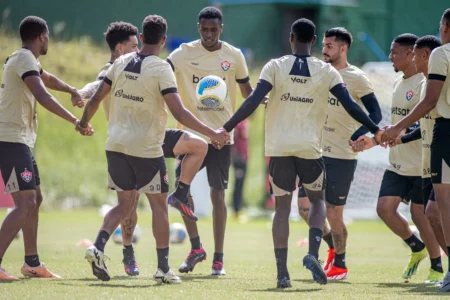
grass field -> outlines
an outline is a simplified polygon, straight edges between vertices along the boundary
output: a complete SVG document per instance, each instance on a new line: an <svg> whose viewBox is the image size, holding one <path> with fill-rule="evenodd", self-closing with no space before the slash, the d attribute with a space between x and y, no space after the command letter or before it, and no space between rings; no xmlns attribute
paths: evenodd
<svg viewBox="0 0 450 300"><path fill-rule="evenodd" d="M102 220L94 210L66 212L42 212L41 217L39 235L40 258L53 271L62 276L63 280L25 279L20 282L0 284L0 298L5 299L164 299L172 298L191 299L290 299L410 299L436 298L444 295L437 293L436 288L421 284L428 274L429 260L424 261L416 276L408 283L404 283L400 275L408 259L408 250L400 239L389 232L383 223L372 221L368 222L358 221L349 225L349 240L347 260L350 272L348 280L321 286L312 282L310 273L300 265L307 248L295 246L297 241L307 236L307 226L302 222L291 222L288 264L293 287L286 290L276 290L276 273L271 234L271 222L267 219L254 220L242 225L231 218L228 225L224 259L227 275L220 278L213 278L209 276L213 251L212 224L210 219L199 220L200 232L204 246L209 255L208 259L197 266L194 273L181 276L183 281L181 285L167 286L159 286L150 279L156 269L156 254L154 241L151 232L151 213L147 211L139 211L139 223L143 230L142 240L135 246L136 255L142 274L134 278L126 277L121 262L121 247L110 242L107 246L106 253L111 259L107 264L112 277L111 281L104 283L97 280L91 273L90 268L84 259L84 249L74 246L77 241L84 238L94 239ZM21 240L15 240L7 252L2 265L11 275L20 276L20 267L23 262L23 244ZM176 271L189 250L189 242L179 245L171 246L169 263ZM181 221L176 212L170 215L171 222ZM321 259L326 254L324 245L321 250ZM5 212L0 210L0 219L4 218Z"/></svg>

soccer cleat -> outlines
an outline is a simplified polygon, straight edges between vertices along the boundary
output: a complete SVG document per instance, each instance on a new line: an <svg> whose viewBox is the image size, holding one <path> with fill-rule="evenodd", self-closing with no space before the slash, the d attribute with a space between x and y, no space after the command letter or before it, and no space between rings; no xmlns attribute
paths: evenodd
<svg viewBox="0 0 450 300"><path fill-rule="evenodd" d="M277 279L277 288L282 288L282 289L286 288L290 288L292 287L290 279L288 277L284 277L280 279Z"/></svg>
<svg viewBox="0 0 450 300"><path fill-rule="evenodd" d="M412 252L410 255L411 257L409 262L407 266L404 270L403 273L403 277L404 279L408 279L412 277L417 271L420 262L426 258L428 254L426 249L425 247L422 251L416 252Z"/></svg>
<svg viewBox="0 0 450 300"><path fill-rule="evenodd" d="M192 249L190 253L188 255L186 259L183 263L179 268L179 272L182 273L186 273L191 272L193 271L196 264L205 260L207 256L205 251L203 247L199 249Z"/></svg>
<svg viewBox="0 0 450 300"><path fill-rule="evenodd" d="M25 262L21 268L21 273L25 276L29 277L48 278L57 278L59 279L62 278L58 275L53 273L49 270L46 268L44 263L41 263L40 266L36 267L31 267L26 263Z"/></svg>
<svg viewBox="0 0 450 300"><path fill-rule="evenodd" d="M347 279L348 275L348 268L342 268L332 265L330 269L326 273L327 279L332 280L342 280Z"/></svg>
<svg viewBox="0 0 450 300"><path fill-rule="evenodd" d="M445 276L439 289L440 292L450 292L450 272L448 272Z"/></svg>
<svg viewBox="0 0 450 300"><path fill-rule="evenodd" d="M133 255L132 257L128 257L123 259L124 268L127 275L131 276L135 276L139 275L139 268L135 260L135 258Z"/></svg>
<svg viewBox="0 0 450 300"><path fill-rule="evenodd" d="M85 253L85 257L87 261L88 261L92 268L93 275L97 277L99 279L103 281L109 281L110 279L109 273L104 261L106 257L107 256L104 256L103 252L99 250L94 246L96 245L93 245L87 249Z"/></svg>
<svg viewBox="0 0 450 300"><path fill-rule="evenodd" d="M3 281L19 281L20 279L16 277L12 276L6 272L3 268L0 267L0 282Z"/></svg>
<svg viewBox="0 0 450 300"><path fill-rule="evenodd" d="M328 254L327 260L324 269L325 273L327 273L333 264L334 263L335 253L334 248L330 248L332 249L327 250Z"/></svg>
<svg viewBox="0 0 450 300"><path fill-rule="evenodd" d="M176 276L174 272L170 269L169 270L167 273L165 273L160 269L158 268L156 272L153 276L153 278L157 283L162 284L177 284L181 283L181 281L180 277Z"/></svg>
<svg viewBox="0 0 450 300"><path fill-rule="evenodd" d="M195 221L199 220L198 219L188 204L183 203L183 202L174 196L174 192L168 196L168 203L173 207L180 211L182 215L190 220Z"/></svg>
<svg viewBox="0 0 450 300"><path fill-rule="evenodd" d="M309 254L308 254L304 257L303 261L303 265L309 270L310 270L313 276L313 280L320 284L327 284L327 276L324 271L319 262L313 255Z"/></svg>
<svg viewBox="0 0 450 300"><path fill-rule="evenodd" d="M218 276L222 275L226 275L226 273L224 267L224 262L214 261L212 266L212 270L211 275Z"/></svg>
<svg viewBox="0 0 450 300"><path fill-rule="evenodd" d="M430 267L428 278L423 282L426 284L436 284L440 282L441 282L444 277L444 276L443 272L439 272L431 268Z"/></svg>

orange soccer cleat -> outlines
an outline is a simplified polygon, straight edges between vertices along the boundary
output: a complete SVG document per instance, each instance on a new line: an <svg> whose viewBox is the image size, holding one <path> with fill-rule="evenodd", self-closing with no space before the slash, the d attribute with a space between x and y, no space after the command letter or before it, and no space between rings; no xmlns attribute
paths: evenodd
<svg viewBox="0 0 450 300"><path fill-rule="evenodd" d="M25 276L29 277L48 278L56 278L60 279L61 277L58 275L53 273L45 267L44 263L41 263L41 265L37 267L31 267L26 263L25 262L21 269L21 273Z"/></svg>

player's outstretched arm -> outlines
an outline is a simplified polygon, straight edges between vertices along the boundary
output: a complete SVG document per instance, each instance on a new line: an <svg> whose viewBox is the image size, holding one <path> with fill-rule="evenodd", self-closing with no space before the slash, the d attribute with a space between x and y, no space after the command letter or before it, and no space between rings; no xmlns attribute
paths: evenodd
<svg viewBox="0 0 450 300"><path fill-rule="evenodd" d="M173 92L164 94L164 98L166 103L175 119L183 125L191 129L209 137L213 143L214 146L219 149L225 144L229 143L229 135L219 130L215 131L200 121L188 110L184 106L178 93L176 92Z"/></svg>
<svg viewBox="0 0 450 300"><path fill-rule="evenodd" d="M29 76L24 79L26 85L38 102L44 107L51 112L68 121L76 126L78 119L70 112L63 107L46 89L43 82L39 76Z"/></svg>
<svg viewBox="0 0 450 300"><path fill-rule="evenodd" d="M82 99L88 99L92 97L102 81L101 80L97 80L97 81L92 82L85 85L82 89L78 90L79 94L81 95Z"/></svg>
<svg viewBox="0 0 450 300"><path fill-rule="evenodd" d="M369 117L374 123L378 125L382 119L382 115L378 100L377 99L374 93L371 93L360 98L364 106L368 112L369 113ZM364 126L362 126L356 130L351 137L351 141L356 141L360 136L364 135L370 131Z"/></svg>
<svg viewBox="0 0 450 300"><path fill-rule="evenodd" d="M111 85L104 81L102 81L94 94L90 99L87 104L84 110L82 118L79 123L79 128L76 129L82 134L86 131L81 129L85 129L89 127L89 122L95 114L99 107L101 102L110 91L111 89Z"/></svg>
<svg viewBox="0 0 450 300"><path fill-rule="evenodd" d="M334 86L330 91L340 102L349 115L364 126L368 128L370 132L374 134L377 141L380 142L383 131L369 118L358 104L354 100L350 95L344 84L341 83Z"/></svg>
<svg viewBox="0 0 450 300"><path fill-rule="evenodd" d="M82 97L78 91L73 87L72 87L52 74L45 71L43 71L41 75L41 78L47 88L58 91L69 93L71 96L72 105L80 107L80 108L84 106L84 101Z"/></svg>
<svg viewBox="0 0 450 300"><path fill-rule="evenodd" d="M227 132L231 132L240 122L244 120L252 114L257 108L261 102L272 89L272 84L265 80L260 79L256 87L249 96L243 103L240 107L230 119L229 121L225 123L223 127Z"/></svg>
<svg viewBox="0 0 450 300"><path fill-rule="evenodd" d="M418 103L409 114L402 119L396 124L392 126L387 127L383 139L390 140L397 138L400 134L400 132L415 122L419 120L436 107L439 97L445 81L432 79L428 79L426 89L426 94L423 100Z"/></svg>

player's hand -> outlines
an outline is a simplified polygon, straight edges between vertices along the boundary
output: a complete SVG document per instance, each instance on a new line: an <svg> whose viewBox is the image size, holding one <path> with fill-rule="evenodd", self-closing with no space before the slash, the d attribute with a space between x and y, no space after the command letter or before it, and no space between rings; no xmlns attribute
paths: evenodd
<svg viewBox="0 0 450 300"><path fill-rule="evenodd" d="M379 130L374 134L374 138L377 144L379 144L383 147L386 148L386 141L384 141L385 134L385 130L384 128Z"/></svg>
<svg viewBox="0 0 450 300"><path fill-rule="evenodd" d="M388 125L390 126L386 126L382 129L384 129L384 133L382 138L382 142L385 143L389 143L399 137L401 133L401 130L394 125Z"/></svg>
<svg viewBox="0 0 450 300"><path fill-rule="evenodd" d="M377 143L373 137L365 136L367 135L363 135L359 137L358 140L354 141L349 140L349 144L354 152L361 152L365 150L367 150L377 145Z"/></svg>
<svg viewBox="0 0 450 300"><path fill-rule="evenodd" d="M75 130L81 134L81 135L86 136L91 136L94 134L94 130L91 124L88 123L87 125L81 124L79 120L78 122L77 120Z"/></svg>
<svg viewBox="0 0 450 300"><path fill-rule="evenodd" d="M83 108L85 103L83 96L74 88L71 91L71 97L72 105L75 106L80 107L78 108Z"/></svg>
<svg viewBox="0 0 450 300"><path fill-rule="evenodd" d="M399 137L394 140L389 141L389 147L392 148L398 145L402 144L402 141L400 137Z"/></svg>
<svg viewBox="0 0 450 300"><path fill-rule="evenodd" d="M214 135L211 138L212 145L217 149L219 150L225 145L230 143L230 134L223 128L219 128L221 129L216 130Z"/></svg>

